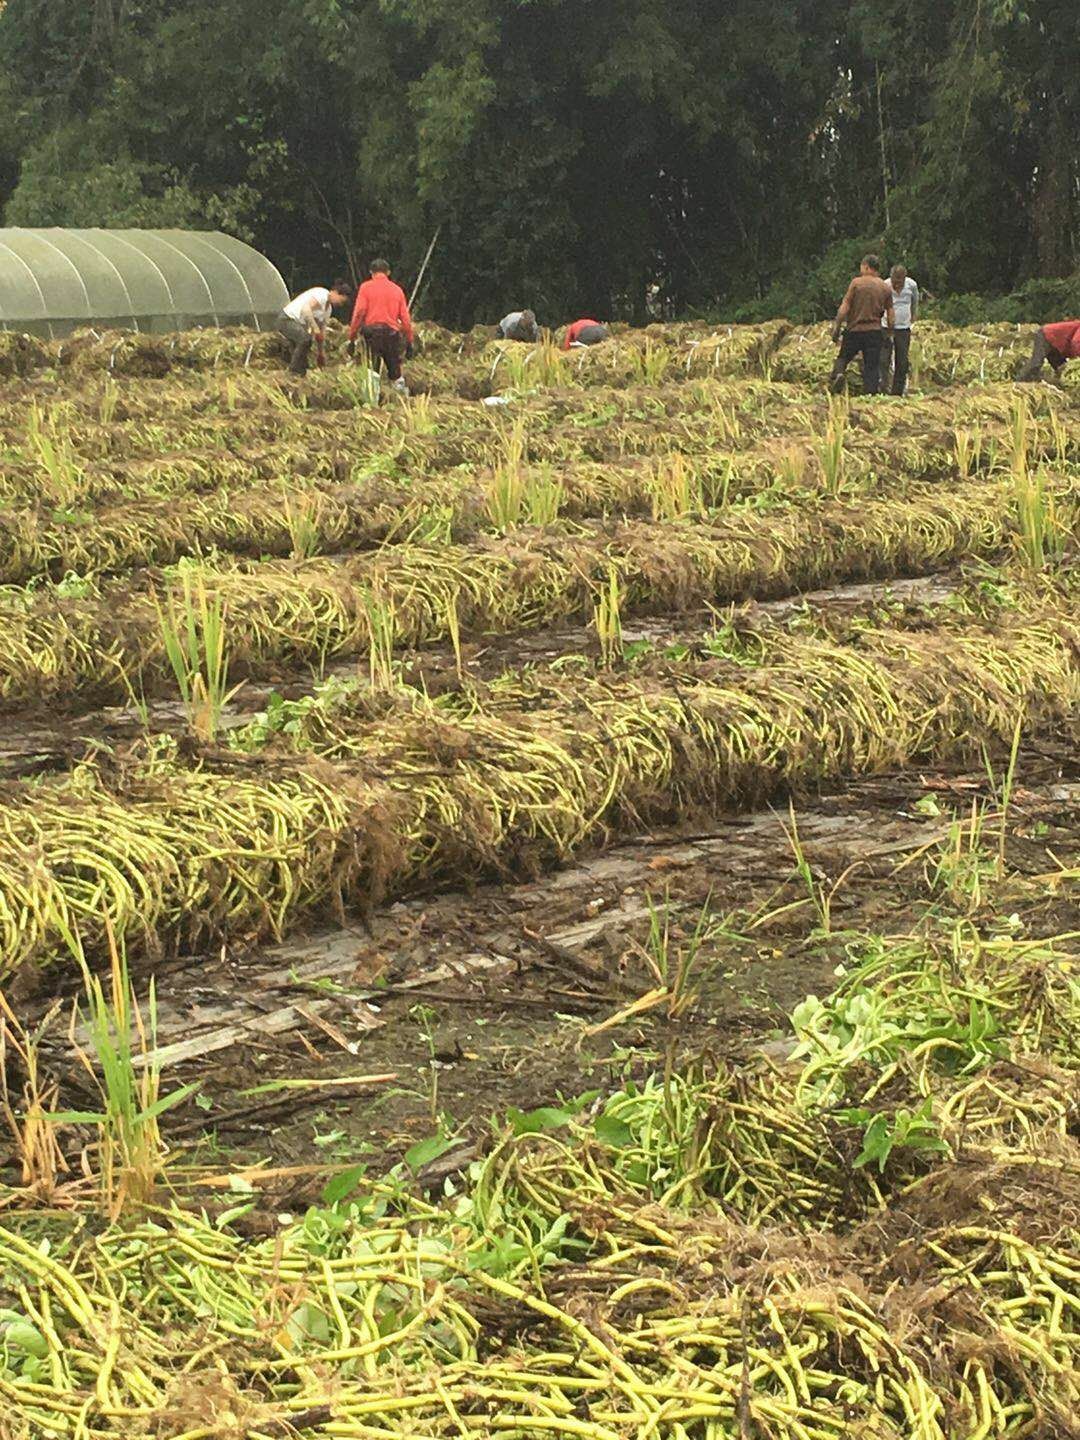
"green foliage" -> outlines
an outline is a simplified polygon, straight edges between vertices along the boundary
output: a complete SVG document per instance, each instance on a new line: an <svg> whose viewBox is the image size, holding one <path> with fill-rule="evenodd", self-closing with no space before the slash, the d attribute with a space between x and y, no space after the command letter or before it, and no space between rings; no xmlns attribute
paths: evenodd
<svg viewBox="0 0 1080 1440"><path fill-rule="evenodd" d="M929 1097L915 1110L900 1107L893 1116L884 1112L874 1114L862 1107L835 1112L840 1120L865 1126L863 1146L854 1163L856 1169L876 1162L879 1173L883 1173L892 1154L898 1149L945 1152L948 1148L942 1139L932 1115L932 1101Z"/></svg>
<svg viewBox="0 0 1080 1440"><path fill-rule="evenodd" d="M957 320L971 291L1002 296L993 317L1042 320L1076 309L1078 252L1080 8L1071 0L945 0L735 0L720 7L705 0L595 0L591 3L412 0L236 0L47 6L44 0L10 0L0 11L0 203L7 223L220 226L262 245L295 286L386 250L404 278L415 275L433 232L440 233L421 308L450 324L490 323L506 309L528 303L550 324L574 311L644 320L650 284L665 314L695 311L748 320L780 314L802 322L831 315L862 251L871 247L905 261L931 294L958 293L941 315Z"/></svg>

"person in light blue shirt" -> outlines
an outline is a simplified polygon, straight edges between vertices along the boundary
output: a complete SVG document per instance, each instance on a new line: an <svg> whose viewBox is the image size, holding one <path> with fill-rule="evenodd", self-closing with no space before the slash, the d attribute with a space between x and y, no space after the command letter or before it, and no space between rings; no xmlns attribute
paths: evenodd
<svg viewBox="0 0 1080 1440"><path fill-rule="evenodd" d="M534 312L529 308L521 311L511 312L500 321L497 330L499 338L534 343L539 339L539 330Z"/></svg>
<svg viewBox="0 0 1080 1440"><path fill-rule="evenodd" d="M893 303L894 322L892 335L886 334L883 340L882 363L882 375L887 378L891 364L893 368L891 395L904 396L907 385L912 328L918 311L919 291L917 284L907 273L904 266L897 265L892 268L888 285Z"/></svg>

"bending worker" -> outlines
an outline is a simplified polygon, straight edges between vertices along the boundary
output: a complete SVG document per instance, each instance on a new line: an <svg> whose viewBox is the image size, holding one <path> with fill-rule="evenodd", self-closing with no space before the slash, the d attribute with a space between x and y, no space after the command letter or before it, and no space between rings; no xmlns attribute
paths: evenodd
<svg viewBox="0 0 1080 1440"><path fill-rule="evenodd" d="M1042 326L1035 334L1031 358L1018 374L1017 379L1024 382L1034 381L1039 378L1044 363L1048 362L1053 370L1056 378L1060 380L1061 371L1068 360L1080 356L1080 320L1068 320Z"/></svg>
<svg viewBox="0 0 1080 1440"><path fill-rule="evenodd" d="M607 326L590 318L583 318L572 323L567 328L564 340L563 348L568 349L575 345L586 346L597 344L608 338L610 333Z"/></svg>
<svg viewBox="0 0 1080 1440"><path fill-rule="evenodd" d="M364 282L358 290L349 331L349 345L354 348L357 333L361 331L373 368L377 373L382 362L395 389L402 393L408 393L402 374L402 359L411 355L415 337L406 297L401 287L391 280L389 263L382 259L374 259L371 264L371 278Z"/></svg>
<svg viewBox="0 0 1080 1440"><path fill-rule="evenodd" d="M830 390L837 394L843 385L845 373L852 359L861 352L864 389L867 394L879 394L881 357L885 333L882 327L883 315L891 338L894 325L893 291L880 276L880 261L875 254L865 255L860 264L860 274L852 280L838 311L833 330L833 341L839 340L842 327L844 332L840 349L829 383Z"/></svg>
<svg viewBox="0 0 1080 1440"><path fill-rule="evenodd" d="M292 374L302 377L307 372L312 346L317 344L318 364L325 364L324 342L326 325L331 317L333 307L346 305L352 297L352 286L342 280L338 280L330 287L312 287L298 295L286 305L275 323L275 329L285 337L291 347L288 369Z"/></svg>
<svg viewBox="0 0 1080 1440"><path fill-rule="evenodd" d="M530 309L509 313L499 323L497 327L499 338L532 343L539 339L539 329L534 312Z"/></svg>

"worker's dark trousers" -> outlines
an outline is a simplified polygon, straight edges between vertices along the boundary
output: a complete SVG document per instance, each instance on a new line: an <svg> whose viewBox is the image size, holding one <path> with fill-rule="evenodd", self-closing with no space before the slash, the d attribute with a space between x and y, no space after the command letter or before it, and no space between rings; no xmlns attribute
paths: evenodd
<svg viewBox="0 0 1080 1440"><path fill-rule="evenodd" d="M864 388L866 394L878 394L880 389L880 372L883 336L884 332L879 328L872 330L855 332L847 331L843 338L839 354L830 379L829 388L834 393L838 393L842 388L847 367L857 354L861 353Z"/></svg>
<svg viewBox="0 0 1080 1440"><path fill-rule="evenodd" d="M282 312L275 324L275 329L286 338L291 348L288 368L291 374L304 377L307 371L313 338L307 327L301 322Z"/></svg>
<svg viewBox="0 0 1080 1440"><path fill-rule="evenodd" d="M880 369L881 383L883 390L888 381L890 366L894 367L891 391L893 396L903 396L906 392L909 369L909 362L911 339L911 329L897 328L891 336L885 331L883 342Z"/></svg>
<svg viewBox="0 0 1080 1440"><path fill-rule="evenodd" d="M584 327L577 335L574 343L587 346L599 343L607 339L610 332L604 324Z"/></svg>
<svg viewBox="0 0 1080 1440"><path fill-rule="evenodd" d="M402 371L403 338L401 333L388 325L363 326L362 333L368 352L372 368L378 373L380 362L385 364L389 380L394 383L401 377Z"/></svg>
<svg viewBox="0 0 1080 1440"><path fill-rule="evenodd" d="M1066 362L1066 358L1053 348L1046 338L1044 331L1040 328L1035 335L1032 354L1030 359L1017 375L1017 380L1025 382L1038 380L1044 363L1049 363L1057 374Z"/></svg>

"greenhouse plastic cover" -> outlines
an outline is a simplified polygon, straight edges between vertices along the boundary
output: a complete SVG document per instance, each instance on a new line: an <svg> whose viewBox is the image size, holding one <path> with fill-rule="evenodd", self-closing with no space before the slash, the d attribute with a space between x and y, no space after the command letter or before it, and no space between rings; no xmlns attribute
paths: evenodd
<svg viewBox="0 0 1080 1440"><path fill-rule="evenodd" d="M289 299L285 284L273 264L250 246L223 233L178 230L23 228L0 228L0 330L23 331L52 338L63 336L80 327L121 328L158 333L202 326L242 325L267 328Z"/></svg>

